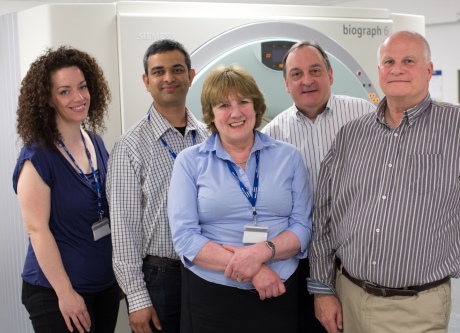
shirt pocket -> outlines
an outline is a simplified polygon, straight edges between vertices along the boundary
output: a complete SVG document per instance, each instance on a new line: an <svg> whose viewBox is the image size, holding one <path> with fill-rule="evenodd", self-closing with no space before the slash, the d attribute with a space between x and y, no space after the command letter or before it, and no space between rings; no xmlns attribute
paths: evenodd
<svg viewBox="0 0 460 333"><path fill-rule="evenodd" d="M411 156L409 174L410 172L410 178L409 187L411 191L421 194L429 193L432 192L441 186L443 163L442 154L438 153L419 153Z"/></svg>

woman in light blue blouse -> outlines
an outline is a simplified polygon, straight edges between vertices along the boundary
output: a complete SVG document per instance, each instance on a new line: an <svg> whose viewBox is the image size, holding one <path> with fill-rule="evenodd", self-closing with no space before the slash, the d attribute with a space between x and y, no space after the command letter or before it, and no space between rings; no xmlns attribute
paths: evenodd
<svg viewBox="0 0 460 333"><path fill-rule="evenodd" d="M204 82L201 100L205 123L213 134L204 143L186 149L179 154L174 165L168 200L168 211L175 249L182 260L182 308L181 333L232 332L297 332L297 284L296 271L299 258L306 258L311 232L311 198L307 185L307 173L299 151L293 146L273 139L257 131L266 108L264 97L251 75L240 67L218 67L211 72Z"/></svg>

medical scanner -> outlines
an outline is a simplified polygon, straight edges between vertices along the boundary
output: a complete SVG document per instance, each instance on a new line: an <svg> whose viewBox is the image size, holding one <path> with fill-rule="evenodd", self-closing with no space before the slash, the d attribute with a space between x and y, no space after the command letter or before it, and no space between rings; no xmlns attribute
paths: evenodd
<svg viewBox="0 0 460 333"><path fill-rule="evenodd" d="M161 38L171 38L183 43L191 55L193 68L198 72L188 94L187 107L201 120L200 94L203 81L211 69L218 65L239 64L248 70L255 78L266 97L268 109L264 119L265 123L293 104L285 88L282 72L282 58L291 45L300 40L314 40L324 48L330 57L334 74L333 93L362 97L376 104L382 96L378 83L377 66L377 47L390 32L407 29L425 34L425 22L422 16L391 13L385 9L343 8L324 6L282 5L182 2L119 2L99 4L53 4L39 6L10 15L10 28L15 37L10 39L17 49L16 58L21 77L25 75L31 62L48 47L56 47L63 44L74 46L90 53L97 58L104 70L113 95L107 132L104 137L110 150L116 139L146 114L152 100L142 81L144 52L151 43Z"/></svg>

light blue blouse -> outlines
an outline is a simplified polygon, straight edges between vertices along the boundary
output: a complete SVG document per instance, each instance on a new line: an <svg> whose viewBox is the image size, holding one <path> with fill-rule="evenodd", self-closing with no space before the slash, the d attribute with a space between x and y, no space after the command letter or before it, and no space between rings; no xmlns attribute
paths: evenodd
<svg viewBox="0 0 460 333"><path fill-rule="evenodd" d="M185 266L200 277L210 282L246 289L254 289L252 283L239 283L224 276L223 272L208 270L192 262L206 242L211 241L220 244L229 244L237 246L249 245L242 242L244 226L253 224L251 204L241 190L238 180L231 174L226 161L234 162L229 154L223 149L219 138L215 133L201 144L184 149L177 157L174 165L168 197L168 213L174 247ZM300 152L292 145L275 140L266 135L256 131L255 140L245 171L234 163L233 166L247 189L252 193L256 161L255 151L260 150L258 195L256 207L258 226L269 226L268 240L287 230L293 232L299 239L301 246L300 252L296 256L281 260L272 260L266 263L284 280L290 277L297 267L299 258L307 257L307 249L311 236L311 195L308 189L308 176Z"/></svg>

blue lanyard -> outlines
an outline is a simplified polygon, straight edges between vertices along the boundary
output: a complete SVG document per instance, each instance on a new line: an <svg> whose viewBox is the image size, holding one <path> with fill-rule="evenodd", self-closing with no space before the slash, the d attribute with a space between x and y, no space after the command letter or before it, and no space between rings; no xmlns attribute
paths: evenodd
<svg viewBox="0 0 460 333"><path fill-rule="evenodd" d="M160 138L161 141L164 146L166 147L173 158L175 160L177 155L168 144L163 138ZM193 129L192 134L193 145L196 145L196 131L194 130ZM150 110L149 108L148 115L148 122L150 122L151 117Z"/></svg>
<svg viewBox="0 0 460 333"><path fill-rule="evenodd" d="M168 150L172 157L175 159L177 155L163 138L160 138L160 139L163 144ZM193 129L192 134L193 145L196 145L196 131L194 130Z"/></svg>
<svg viewBox="0 0 460 333"><path fill-rule="evenodd" d="M259 164L260 151L258 150L255 152L256 156L256 166L253 185L253 194L250 193L245 186L241 181L231 162L227 160L227 165L229 169L232 174L238 181L241 189L243 193L246 197L252 206L253 221L254 225L257 225L257 215L256 206L258 190L259 178L258 168Z"/></svg>
<svg viewBox="0 0 460 333"><path fill-rule="evenodd" d="M98 211L100 216L100 220L101 220L104 213L102 209L102 200L101 187L95 172L91 158L91 155L87 147L85 139L82 133L81 132L81 137L84 144L85 149L86 153L91 169L95 182L96 189L97 195ZM58 139L58 140L60 144L68 155L69 157L77 168L82 176L83 176L91 186L91 182L83 171L77 163L76 161L61 139Z"/></svg>

